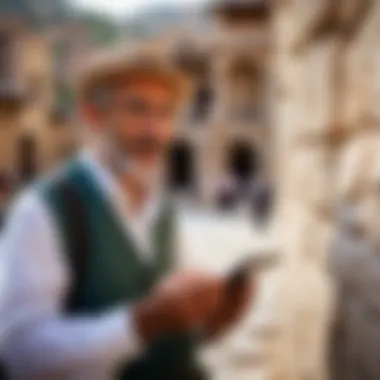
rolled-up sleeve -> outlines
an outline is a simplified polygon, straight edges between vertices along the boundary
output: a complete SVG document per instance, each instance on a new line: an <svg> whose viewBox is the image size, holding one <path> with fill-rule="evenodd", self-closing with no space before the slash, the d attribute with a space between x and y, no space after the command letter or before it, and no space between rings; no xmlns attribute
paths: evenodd
<svg viewBox="0 0 380 380"><path fill-rule="evenodd" d="M131 316L131 307L123 305L114 310L107 310L98 315L66 316L63 312L63 305L70 283L70 271L60 247L59 236L48 210L37 194L31 192L22 196L14 206L2 237L1 248L1 256L6 257L7 285L7 293L1 321L6 331L3 344L3 351L14 379L60 378L66 374L71 378L96 378L91 375L87 377L82 375L90 370L112 371L122 362L133 359L140 354L142 348L134 328Z"/></svg>

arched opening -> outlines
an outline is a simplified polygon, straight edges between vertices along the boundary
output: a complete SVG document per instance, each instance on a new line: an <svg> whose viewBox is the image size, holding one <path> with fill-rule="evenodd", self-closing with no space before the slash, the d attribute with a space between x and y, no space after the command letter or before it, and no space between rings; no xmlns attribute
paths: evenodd
<svg viewBox="0 0 380 380"><path fill-rule="evenodd" d="M238 182L243 184L250 182L258 171L260 162L258 153L251 144L243 141L238 141L240 142L236 142L231 146L229 156L229 171L232 175Z"/></svg>
<svg viewBox="0 0 380 380"><path fill-rule="evenodd" d="M169 153L168 162L168 184L171 191L178 192L192 192L194 189L195 180L194 165L194 161L192 149L187 143L183 142L176 142L171 148Z"/></svg>
<svg viewBox="0 0 380 380"><path fill-rule="evenodd" d="M33 180L37 172L37 144L34 136L30 135L24 135L20 137L19 146L19 177L21 184L26 184Z"/></svg>

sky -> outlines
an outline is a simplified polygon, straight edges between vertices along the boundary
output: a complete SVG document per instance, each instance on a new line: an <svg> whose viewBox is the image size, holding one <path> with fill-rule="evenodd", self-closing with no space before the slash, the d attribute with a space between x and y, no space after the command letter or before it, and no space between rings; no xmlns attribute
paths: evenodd
<svg viewBox="0 0 380 380"><path fill-rule="evenodd" d="M186 6L199 5L205 4L208 0L70 0L71 3L78 7L86 9L104 13L117 17L121 17L135 14L142 11L147 8L151 6L168 5L174 5L178 4Z"/></svg>

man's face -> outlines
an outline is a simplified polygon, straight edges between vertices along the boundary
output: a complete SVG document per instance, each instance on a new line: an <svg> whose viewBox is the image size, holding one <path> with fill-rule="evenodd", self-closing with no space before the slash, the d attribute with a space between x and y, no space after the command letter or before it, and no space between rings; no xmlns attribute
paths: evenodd
<svg viewBox="0 0 380 380"><path fill-rule="evenodd" d="M162 162L166 151L173 138L175 126L175 121L178 108L178 101L174 93L169 86L157 80L150 78L139 78L123 85L114 91L111 103L101 115L101 128L112 140L113 145L124 156L142 168L153 169Z"/></svg>

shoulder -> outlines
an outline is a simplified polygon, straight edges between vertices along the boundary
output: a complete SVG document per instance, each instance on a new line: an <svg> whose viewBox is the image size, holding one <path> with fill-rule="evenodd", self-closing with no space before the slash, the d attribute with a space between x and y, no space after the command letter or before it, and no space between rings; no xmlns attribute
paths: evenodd
<svg viewBox="0 0 380 380"><path fill-rule="evenodd" d="M12 203L10 209L10 215L11 219L15 217L24 217L28 216L29 217L33 215L39 214L44 207L42 199L41 193L37 187L31 187L22 191L15 199Z"/></svg>
<svg viewBox="0 0 380 380"><path fill-rule="evenodd" d="M6 220L2 235L4 239L10 235L17 235L22 234L23 236L28 235L42 231L47 231L50 233L54 227L54 211L52 207L53 202L51 201L54 197L59 179L65 176L68 171L66 167L60 167L58 169L46 174L35 182L30 185L20 192L14 199L8 209Z"/></svg>
<svg viewBox="0 0 380 380"><path fill-rule="evenodd" d="M54 192L62 178L66 177L69 172L68 166L65 165L47 173L31 184L19 193L12 203L9 209L9 220L28 218L37 219L48 212L49 206L48 197L49 199L50 193Z"/></svg>
<svg viewBox="0 0 380 380"><path fill-rule="evenodd" d="M51 266L61 265L61 241L60 232L55 218L50 209L44 201L38 188L31 187L22 192L12 205L5 225L1 235L1 254L6 257L13 269L18 273L22 272L23 277L27 276L32 273L40 273L41 269L46 268L47 263L51 263Z"/></svg>
<svg viewBox="0 0 380 380"><path fill-rule="evenodd" d="M38 188L33 187L25 190L14 200L9 210L7 222L5 226L5 233L10 231L19 230L26 230L31 231L48 223L48 210L41 193Z"/></svg>
<svg viewBox="0 0 380 380"><path fill-rule="evenodd" d="M6 220L3 236L9 234L9 231L17 230L17 233L29 234L33 231L42 230L50 232L57 229L58 225L61 221L62 217L65 213L66 203L64 200L66 193L63 184L69 181L76 184L80 182L79 178L83 170L77 158L66 164L47 174L20 193L15 199L10 206Z"/></svg>
<svg viewBox="0 0 380 380"><path fill-rule="evenodd" d="M0 254L7 263L7 285L10 289L7 297L10 297L10 301L20 300L27 295L36 295L45 289L51 289L66 281L66 273L64 257L61 252L61 246L59 232L48 208L45 204L38 188L33 187L27 189L20 194L11 207L8 219L1 236L0 249Z"/></svg>

